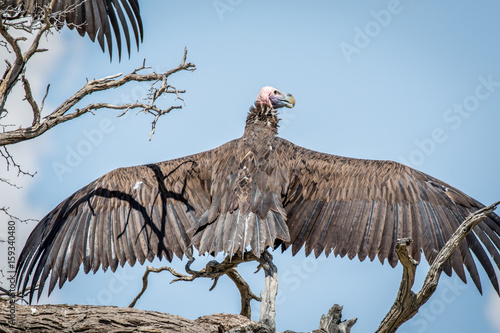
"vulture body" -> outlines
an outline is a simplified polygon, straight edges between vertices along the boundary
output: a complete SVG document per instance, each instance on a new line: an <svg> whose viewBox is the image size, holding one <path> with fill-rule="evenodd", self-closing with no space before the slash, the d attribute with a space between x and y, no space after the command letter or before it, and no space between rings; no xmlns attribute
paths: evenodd
<svg viewBox="0 0 500 333"><path fill-rule="evenodd" d="M59 29L64 23L71 29L75 28L81 36L88 35L93 42L97 39L102 50L105 51L105 39L110 56L112 56L113 34L115 36L119 53L119 57L121 57L121 30L123 30L128 52L130 56L131 40L129 25L131 26L135 37L137 48L143 37L143 29L138 0L55 0L51 10L51 20ZM2 19L10 19L28 15L37 18L43 17L44 8L51 5L52 0L0 0L0 7L2 14Z"/></svg>
<svg viewBox="0 0 500 333"><path fill-rule="evenodd" d="M42 219L32 232L18 260L17 273L18 288L25 289L31 281L30 303L36 286L40 282L38 298L49 276L49 294L58 282L60 286L75 277L82 262L85 273L101 268L114 270L127 262L131 265L158 257L171 261L174 257L193 256L193 246L201 254L234 253L251 249L257 257L267 248L279 246L284 250L290 247L294 255L303 247L307 255L330 254L374 260L376 256L383 263L386 258L393 268L398 262L394 249L397 238L410 237L414 240L410 253L418 261L422 250L428 262L433 262L438 252L464 219L483 205L460 191L433 177L396 162L348 158L312 151L295 145L277 136L278 121L277 108L294 106L294 98L271 87L263 87L249 112L243 136L212 150L160 163L117 169L92 182L69 197ZM473 254L483 267L497 292L499 288L494 266L500 267L500 216L491 214L462 241L444 270L449 275L454 271L466 283L465 268L480 292L481 284Z"/></svg>

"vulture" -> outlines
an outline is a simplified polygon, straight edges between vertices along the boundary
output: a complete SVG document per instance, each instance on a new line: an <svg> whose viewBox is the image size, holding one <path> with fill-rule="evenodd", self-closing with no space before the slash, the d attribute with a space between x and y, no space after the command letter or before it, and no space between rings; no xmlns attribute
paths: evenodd
<svg viewBox="0 0 500 333"><path fill-rule="evenodd" d="M55 0L51 9L51 21L55 24L56 28L60 28L65 24L71 29L76 29L81 36L88 35L92 41L95 41L96 37L103 52L105 51L105 39L111 58L112 56L113 34L115 36L120 59L121 57L121 30L123 30L128 52L130 56L131 40L129 25L131 26L134 34L137 48L139 47L139 43L143 38L143 29L138 0ZM49 6L53 0L0 0L0 9L2 12L2 19L13 19L28 15L40 19L43 15L45 6Z"/></svg>
<svg viewBox="0 0 500 333"><path fill-rule="evenodd" d="M262 88L248 113L243 136L214 149L189 156L157 163L116 169L104 175L71 195L43 218L31 233L18 260L16 271L19 291L31 287L29 297L30 303L38 284L38 300L48 278L48 295L58 283L60 289L67 280L72 281L82 265L85 273L109 268L113 271L128 262L132 266L158 257L171 261L175 256L192 258L196 249L199 254L234 254L250 250L258 257L267 249L279 248L290 249L294 255L303 247L306 255L334 254L343 257L387 261L393 267L398 263L395 247L398 238L410 237L415 241L410 248L413 259L421 260L421 251L430 264L453 233L468 215L485 206L459 190L424 173L397 162L349 158L322 153L300 147L277 136L279 119L278 108L295 106L294 96L267 86ZM492 212L457 247L444 270L449 276L454 271L465 283L467 270L480 293L482 289L476 262L481 264L498 294L500 289L494 267L500 267L500 217Z"/></svg>

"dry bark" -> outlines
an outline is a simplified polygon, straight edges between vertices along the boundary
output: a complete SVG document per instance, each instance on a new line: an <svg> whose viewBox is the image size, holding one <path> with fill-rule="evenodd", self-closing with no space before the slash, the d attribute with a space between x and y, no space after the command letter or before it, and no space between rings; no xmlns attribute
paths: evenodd
<svg viewBox="0 0 500 333"><path fill-rule="evenodd" d="M88 333L107 332L147 332L184 333L271 333L275 331L263 324L251 320L242 315L230 314L214 314L201 317L195 320L190 320L179 316L153 311L146 311L129 307L121 308L110 306L68 305L16 305L15 324L9 323L9 311L8 302L0 300L0 332L14 333L21 332L84 332ZM345 321L341 321L342 306L334 305L327 314L322 316L319 329L311 333L349 333L357 319L352 319ZM296 333L293 331L287 331L283 333Z"/></svg>
<svg viewBox="0 0 500 333"><path fill-rule="evenodd" d="M266 250L259 259L260 265L264 269L265 275L265 285L263 293L261 297L260 316L259 322L275 330L276 326L275 319L275 315L276 311L275 306L276 297L278 289L278 281L277 268L272 261L272 257Z"/></svg>
<svg viewBox="0 0 500 333"><path fill-rule="evenodd" d="M36 332L52 332L56 331L67 332L129 332L208 333L225 332L237 328L231 332L245 332L240 329L248 329L247 332L253 332L266 333L271 331L265 327L240 315L216 314L201 317L195 320L190 320L179 316L153 311L147 311L131 308L122 308L107 306L70 305L44 305L30 306L16 305L15 324L8 324L8 302L0 302L0 332L19 332L23 331Z"/></svg>
<svg viewBox="0 0 500 333"><path fill-rule="evenodd" d="M414 284L416 268L418 264L409 254L407 248L413 241L409 238L399 239L396 245L396 252L400 261L403 266L403 275L397 297L392 307L381 323L376 333L391 333L396 332L399 327L418 313L421 306L427 302L437 288L439 278L447 261L449 260L455 249L468 233L488 215L494 211L500 202L497 202L489 206L485 207L470 215L459 227L453 234L439 253L429 269L423 285L420 291L415 293L411 290Z"/></svg>

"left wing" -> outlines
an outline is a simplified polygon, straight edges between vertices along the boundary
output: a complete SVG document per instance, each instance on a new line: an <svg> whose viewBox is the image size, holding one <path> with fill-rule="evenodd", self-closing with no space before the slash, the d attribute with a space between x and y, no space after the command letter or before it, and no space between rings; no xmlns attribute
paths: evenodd
<svg viewBox="0 0 500 333"><path fill-rule="evenodd" d="M411 237L414 242L411 247L411 256L419 261L421 248L430 264L453 233L468 215L485 206L471 197L441 181L426 174L396 162L356 159L320 153L296 146L282 139L284 150L291 150L291 175L289 188L283 200L284 207L287 213L287 223L290 233L290 242L282 244L284 249L291 247L295 255L303 245L308 256L313 250L317 257L324 251L326 255L333 253L342 257L346 255L351 259L357 256L362 261L368 256L372 261L377 255L382 263L386 258L393 268L398 262L394 247L398 238ZM464 265L481 292L481 285L472 252L482 265L495 289L499 293L499 285L495 270L485 249L489 252L496 266L500 268L500 217L492 213L471 232L455 251L444 271L450 276L453 270L466 283Z"/></svg>

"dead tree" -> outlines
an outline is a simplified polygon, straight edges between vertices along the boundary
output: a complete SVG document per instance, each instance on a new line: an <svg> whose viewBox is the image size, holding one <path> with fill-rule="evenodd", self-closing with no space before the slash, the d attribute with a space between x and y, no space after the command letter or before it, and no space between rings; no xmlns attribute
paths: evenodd
<svg viewBox="0 0 500 333"><path fill-rule="evenodd" d="M277 270L272 263L272 256L267 252L261 258L257 258L249 252L244 255L236 255L220 263L215 261L209 262L205 268L199 271L190 270L191 261L186 267L187 275L179 273L169 267L148 268L143 278L143 289L130 305L129 310L112 307L86 306L25 306L15 305L16 322L9 323L9 302L5 297L0 306L6 309L0 316L0 331L13 332L40 327L48 330L61 329L80 331L91 328L93 332L106 332L110 330L129 331L150 331L156 329L168 332L233 332L258 333L275 332L274 313L274 300L277 290ZM221 276L227 275L234 281L240 291L242 308L242 315L214 315L200 318L194 321L167 314L130 309L146 290L149 272L160 272L166 270L176 277L172 282L181 281L192 281L198 278L210 278L214 280L213 289ZM429 270L423 286L419 292L415 293L411 290L413 286L416 268L418 264L408 253L407 248L411 243L409 238L400 239L395 247L398 257L403 266L403 276L395 302L375 332L394 333L401 325L412 318L435 291L445 264L455 249L468 233L500 204L497 202L474 213L465 220L447 242L438 254ZM235 269L241 262L258 261L260 266L266 270L265 264L269 265L266 272L266 278L273 274L272 282L267 283L262 295L258 298ZM321 317L319 329L311 333L349 333L357 319L341 320L342 307L336 304L327 313ZM249 320L249 304L252 299L257 301L270 300L261 304L261 317L258 323ZM208 321L215 327L195 326ZM14 295L9 295L11 300L15 299ZM236 319L240 322L232 326ZM292 330L283 333L294 333Z"/></svg>
<svg viewBox="0 0 500 333"><path fill-rule="evenodd" d="M0 304L0 330L7 332L15 332L37 328L48 331L56 330L106 332L110 330L128 332L148 332L152 331L175 332L254 332L258 333L275 332L274 321L274 300L277 290L277 279L270 283L266 282L266 287L261 297L256 297L235 269L242 262L256 261L265 269L265 265L269 265L266 272L266 280L272 272L277 273L276 266L272 270L272 257L266 252L262 260L248 253L244 256L235 255L221 263L213 261L200 271L190 270L191 261L186 267L187 275L179 273L169 267L156 269L148 268L143 278L143 289L128 308L105 307L101 306L57 305L29 306L15 305L15 321L9 321L9 310L12 306L6 297ZM214 279L213 289L221 276L227 275L237 284L242 300L242 315L213 315L199 318L193 321L168 314L131 309L147 287L148 272L158 272L168 270L177 278L171 282L182 281L191 281L201 277ZM399 240L395 250L404 268L402 281L394 304L376 331L385 333L394 332L405 322L412 318L423 304L431 297L437 286L440 275L454 250L470 231L500 204L499 201L480 210L465 220L444 246L431 266L421 290L415 294L412 290L417 262L409 256L407 248L412 242L407 238ZM357 319L341 320L342 307L336 304L326 314L321 317L319 329L312 333L349 333ZM261 318L258 324L249 319L249 301L253 300L271 300L261 305ZM292 330L285 333L294 333ZM10 295L11 301L14 295Z"/></svg>

